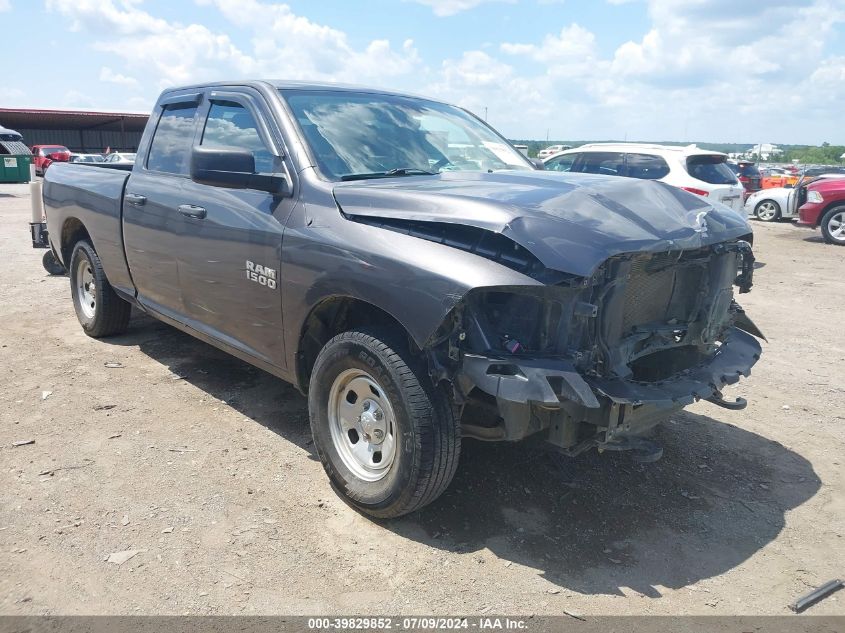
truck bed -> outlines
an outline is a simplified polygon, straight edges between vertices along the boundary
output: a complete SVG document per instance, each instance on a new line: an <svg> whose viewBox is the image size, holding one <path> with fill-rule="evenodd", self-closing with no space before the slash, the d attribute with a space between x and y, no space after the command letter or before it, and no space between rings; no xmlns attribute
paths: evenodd
<svg viewBox="0 0 845 633"><path fill-rule="evenodd" d="M43 187L43 195L51 244L57 256L65 267L69 268L71 252L61 252L59 238L63 232L74 231L80 224L84 225L108 275L109 280L116 291L134 297L134 289L124 254L122 222L122 206L125 187L130 173L121 169L103 169L88 165L65 163L54 163L46 172Z"/></svg>

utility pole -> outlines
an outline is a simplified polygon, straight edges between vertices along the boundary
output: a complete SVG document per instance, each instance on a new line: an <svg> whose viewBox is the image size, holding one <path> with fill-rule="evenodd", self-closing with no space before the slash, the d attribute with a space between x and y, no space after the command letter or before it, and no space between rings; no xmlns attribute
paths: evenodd
<svg viewBox="0 0 845 633"><path fill-rule="evenodd" d="M485 122L487 121L488 117L488 107L486 106L484 106L484 118Z"/></svg>

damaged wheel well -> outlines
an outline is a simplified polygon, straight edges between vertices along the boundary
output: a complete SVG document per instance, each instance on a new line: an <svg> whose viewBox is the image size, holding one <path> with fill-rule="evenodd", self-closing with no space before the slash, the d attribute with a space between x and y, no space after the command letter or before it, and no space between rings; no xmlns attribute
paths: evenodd
<svg viewBox="0 0 845 633"><path fill-rule="evenodd" d="M407 337L409 348L412 353L419 353L419 349L402 324L394 317L384 310L363 300L343 296L324 299L314 307L304 322L298 343L296 373L298 387L303 393L307 392L313 366L320 351L330 339L339 334L363 326L380 326L398 332Z"/></svg>

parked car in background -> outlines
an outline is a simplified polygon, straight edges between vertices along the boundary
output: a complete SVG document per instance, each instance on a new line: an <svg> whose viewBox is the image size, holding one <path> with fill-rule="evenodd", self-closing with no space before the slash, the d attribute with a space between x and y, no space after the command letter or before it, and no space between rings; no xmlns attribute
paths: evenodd
<svg viewBox="0 0 845 633"><path fill-rule="evenodd" d="M729 168L736 174L738 179L743 186L746 192L745 197L761 189L762 187L762 177L758 168L754 162L750 161L738 160L740 161L728 161Z"/></svg>
<svg viewBox="0 0 845 633"><path fill-rule="evenodd" d="M769 168L764 170L760 170L761 176L761 189L794 187L800 178L799 174L779 168Z"/></svg>
<svg viewBox="0 0 845 633"><path fill-rule="evenodd" d="M45 169L53 162L68 162L71 153L66 146L58 145L34 145L31 149L36 175L43 176Z"/></svg>
<svg viewBox="0 0 845 633"><path fill-rule="evenodd" d="M760 190L749 195L745 202L745 209L747 214L765 222L772 222L781 219L794 217L794 210L789 204L789 196L795 194L795 188L775 187Z"/></svg>
<svg viewBox="0 0 845 633"><path fill-rule="evenodd" d="M74 163L101 163L105 161L104 157L100 154L91 154L71 153L70 157L69 162Z"/></svg>
<svg viewBox="0 0 845 633"><path fill-rule="evenodd" d="M820 227L825 242L845 246L845 177L828 177L815 180L805 187L801 187L801 191L803 200L798 210L799 216L798 225L814 228Z"/></svg>
<svg viewBox="0 0 845 633"><path fill-rule="evenodd" d="M812 167L805 168L802 175L805 177L816 177L829 174L845 174L845 168L834 166L814 166Z"/></svg>
<svg viewBox="0 0 845 633"><path fill-rule="evenodd" d="M746 200L745 209L747 214L765 222L772 222L781 219L790 219L798 217L798 207L806 201L807 194L806 189L810 183L823 179L845 179L845 174L832 174L825 174L812 178L801 177L794 187L778 187L761 190L750 195Z"/></svg>
<svg viewBox="0 0 845 633"><path fill-rule="evenodd" d="M695 194L724 204L742 213L744 188L726 164L727 158L726 154L701 149L695 146L672 146L632 143L595 143L562 152L543 161L545 170L613 175L664 182Z"/></svg>
<svg viewBox="0 0 845 633"><path fill-rule="evenodd" d="M105 157L104 162L111 164L125 164L130 165L134 164L136 157L136 153L120 152L112 152Z"/></svg>
<svg viewBox="0 0 845 633"><path fill-rule="evenodd" d="M553 145L547 147L543 149L538 152L537 158L542 159L547 158L558 153L572 148L568 145Z"/></svg>

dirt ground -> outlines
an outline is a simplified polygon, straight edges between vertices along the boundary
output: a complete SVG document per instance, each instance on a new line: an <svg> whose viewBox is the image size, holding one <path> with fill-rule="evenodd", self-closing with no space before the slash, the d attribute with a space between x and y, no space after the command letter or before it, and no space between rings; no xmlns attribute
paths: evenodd
<svg viewBox="0 0 845 633"><path fill-rule="evenodd" d="M125 336L99 341L85 337L74 316L67 277L48 277L28 238L29 198L26 185L0 185L0 608L2 614L517 614L561 614L564 609L584 614L786 614L793 598L845 572L845 479L843 475L845 415L845 248L825 245L816 231L754 223L758 268L753 292L740 300L770 340L752 376L728 391L749 400L749 408L737 413L700 402L667 423L657 435L665 450L661 462L641 466L624 454L589 454L570 461L545 452L537 444L499 445L465 441L460 469L449 491L434 504L404 519L378 524L350 510L331 490L311 445L305 400L292 386L147 317L137 316ZM845 591L817 604L808 614L845 614ZM138 552L121 564L107 561L111 553Z"/></svg>

